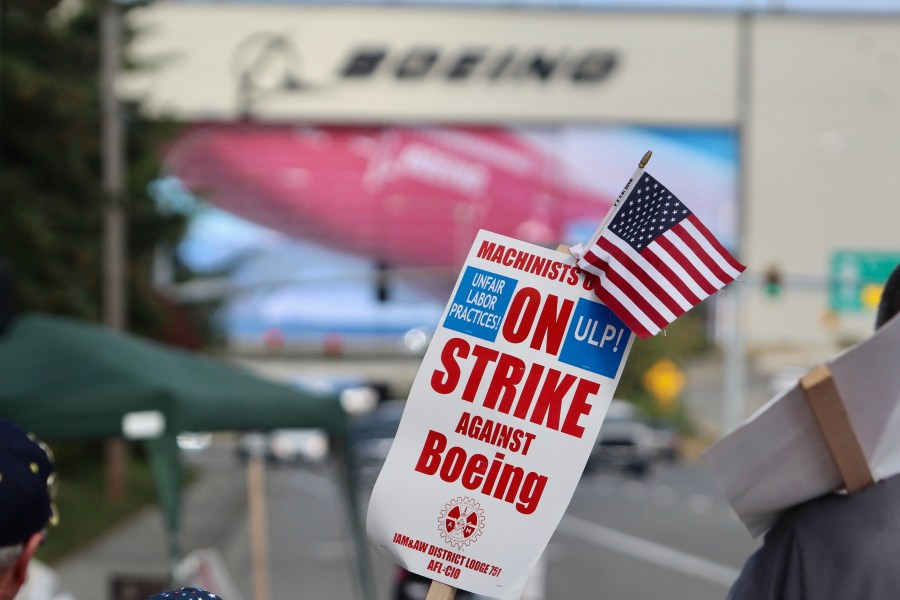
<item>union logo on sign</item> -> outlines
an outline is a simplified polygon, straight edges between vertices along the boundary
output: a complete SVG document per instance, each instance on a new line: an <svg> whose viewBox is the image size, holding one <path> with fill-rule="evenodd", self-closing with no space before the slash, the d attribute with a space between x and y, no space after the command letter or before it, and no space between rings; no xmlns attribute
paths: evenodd
<svg viewBox="0 0 900 600"><path fill-rule="evenodd" d="M480 505L470 497L459 497L446 504L442 510L439 519L439 531L445 542L460 549L474 542L481 535L484 525L484 514Z"/></svg>

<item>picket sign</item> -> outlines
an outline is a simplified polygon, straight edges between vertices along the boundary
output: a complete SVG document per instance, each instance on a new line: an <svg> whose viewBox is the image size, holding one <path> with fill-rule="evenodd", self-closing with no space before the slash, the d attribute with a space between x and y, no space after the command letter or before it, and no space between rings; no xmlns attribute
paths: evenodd
<svg viewBox="0 0 900 600"><path fill-rule="evenodd" d="M425 600L454 600L457 588L448 585L438 581L432 580ZM569 249L568 245L559 244L556 249L558 252L567 253Z"/></svg>
<svg viewBox="0 0 900 600"><path fill-rule="evenodd" d="M875 483L868 462L853 428L829 368L825 365L819 365L802 377L800 384L805 393L809 405L835 464L848 492L856 492Z"/></svg>

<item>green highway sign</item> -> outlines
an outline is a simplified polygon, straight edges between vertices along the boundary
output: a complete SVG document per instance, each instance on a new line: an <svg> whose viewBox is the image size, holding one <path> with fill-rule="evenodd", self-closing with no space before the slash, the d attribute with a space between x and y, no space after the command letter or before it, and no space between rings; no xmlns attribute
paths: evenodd
<svg viewBox="0 0 900 600"><path fill-rule="evenodd" d="M871 312L876 309L885 283L889 275L900 261L900 251L837 251L831 256L830 275L830 307L837 312Z"/></svg>

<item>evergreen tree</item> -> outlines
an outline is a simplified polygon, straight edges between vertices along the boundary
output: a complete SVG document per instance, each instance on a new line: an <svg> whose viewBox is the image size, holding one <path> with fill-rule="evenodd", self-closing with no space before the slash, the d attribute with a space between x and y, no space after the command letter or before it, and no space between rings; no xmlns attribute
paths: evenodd
<svg viewBox="0 0 900 600"><path fill-rule="evenodd" d="M103 249L103 216L106 200L101 184L101 119L99 15L102 4L99 0L5 0L0 7L0 256L7 258L13 269L14 306L17 311L34 310L98 320L102 317ZM127 221L128 320L131 329L152 334L162 325L163 307L151 289L150 268L154 249L160 241L177 239L184 225L179 217L160 216L146 190L149 182L159 173L159 146L174 134L174 124L149 121L140 116L136 106L125 106L127 191L122 199Z"/></svg>

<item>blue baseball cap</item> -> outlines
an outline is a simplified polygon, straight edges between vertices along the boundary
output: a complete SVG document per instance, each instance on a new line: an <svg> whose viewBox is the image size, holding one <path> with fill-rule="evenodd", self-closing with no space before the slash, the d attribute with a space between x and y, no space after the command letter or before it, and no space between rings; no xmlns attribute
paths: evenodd
<svg viewBox="0 0 900 600"><path fill-rule="evenodd" d="M220 597L204 589L192 587L182 587L182 588L164 592L152 596L147 600L222 600Z"/></svg>
<svg viewBox="0 0 900 600"><path fill-rule="evenodd" d="M0 419L0 546L10 546L26 542L33 534L57 523L58 518L54 502L56 475L51 452L45 444L10 421Z"/></svg>

